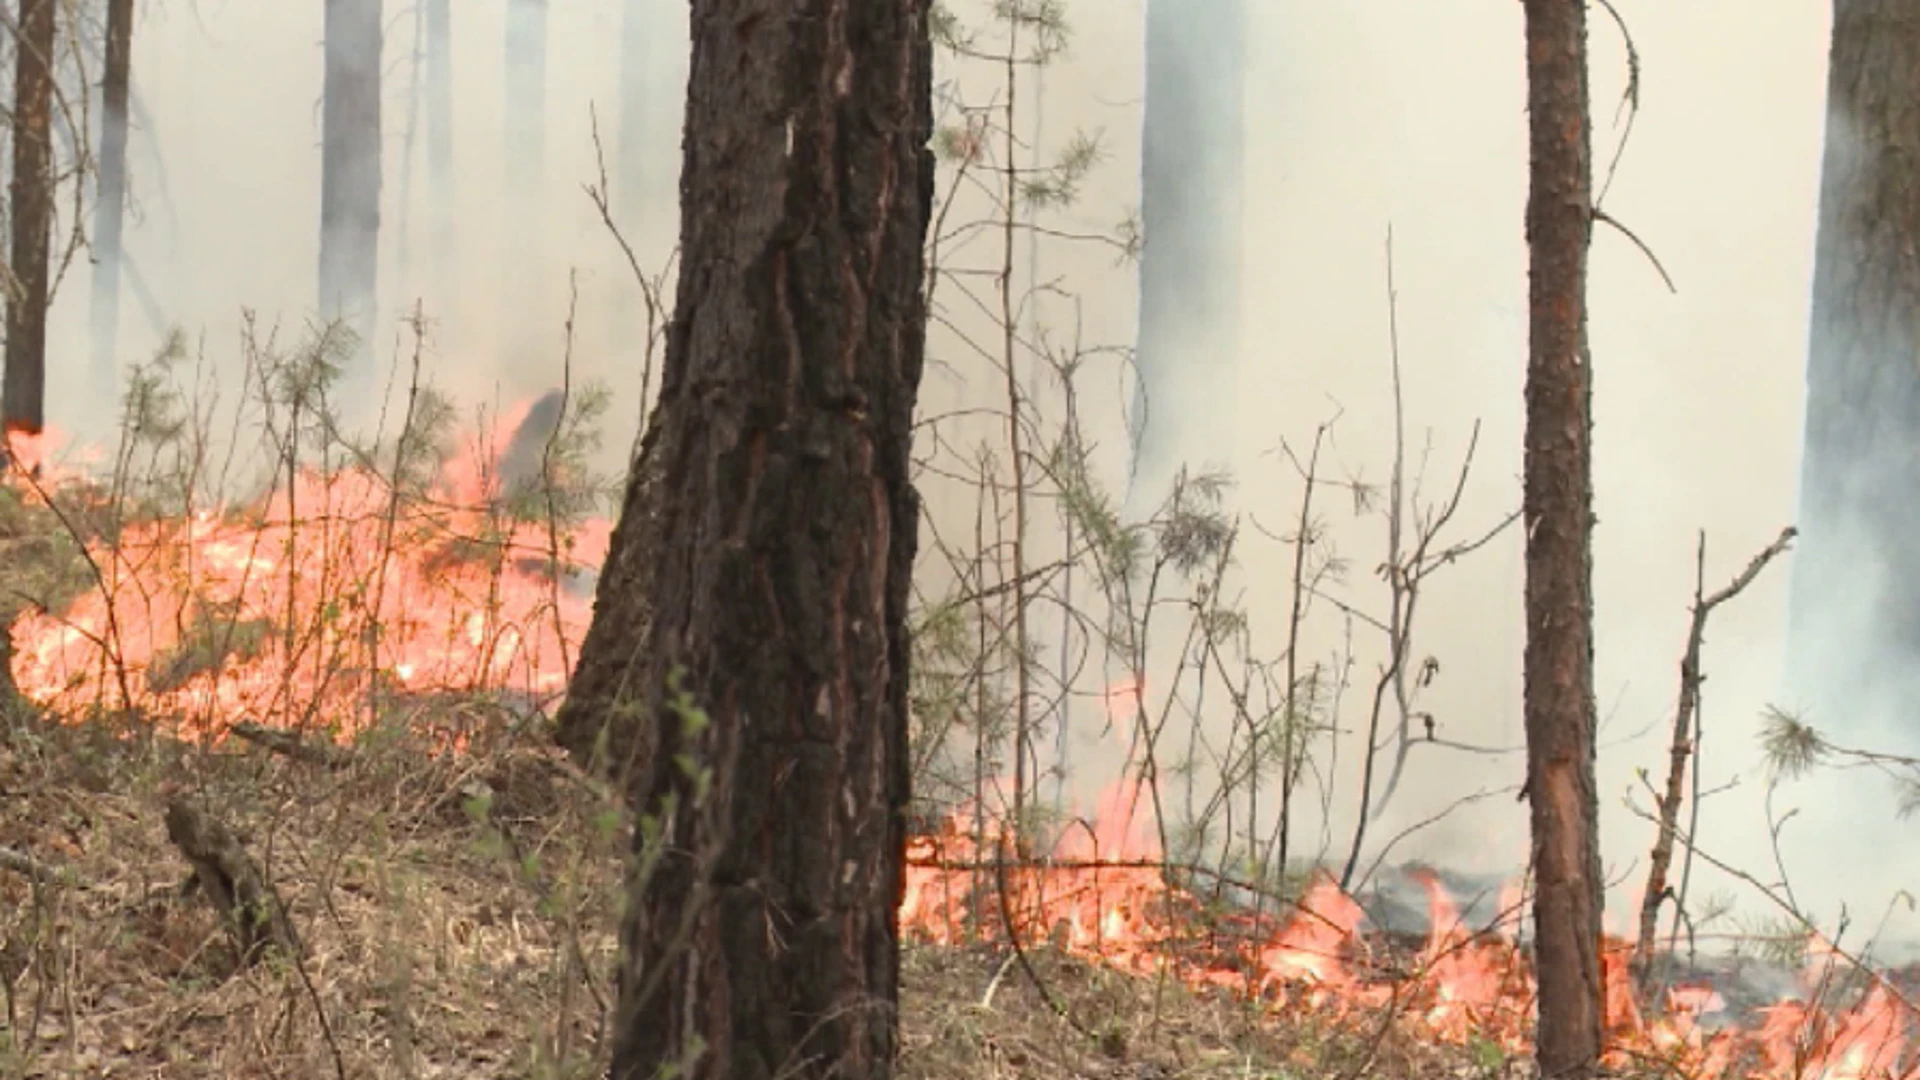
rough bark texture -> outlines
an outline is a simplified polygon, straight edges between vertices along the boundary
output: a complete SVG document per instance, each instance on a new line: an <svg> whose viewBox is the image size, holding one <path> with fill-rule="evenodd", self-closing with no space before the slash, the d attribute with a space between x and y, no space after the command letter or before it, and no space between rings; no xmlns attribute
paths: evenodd
<svg viewBox="0 0 1920 1080"><path fill-rule="evenodd" d="M442 292L441 302L453 310L450 291L453 272L455 180L453 166L453 119L450 0L426 0L425 92L427 120L427 160L430 197L430 243L436 284Z"/></svg>
<svg viewBox="0 0 1920 1080"><path fill-rule="evenodd" d="M13 157L10 190L11 220L11 269L15 280L9 293L3 383L0 387L0 411L4 412L4 431L38 435L44 428L46 321L49 292L49 253L52 204L50 113L57 0L20 0L18 10L19 36L13 123Z"/></svg>
<svg viewBox="0 0 1920 1080"><path fill-rule="evenodd" d="M1920 646L1920 454L1920 254L1920 98L1913 91L1913 73L1920 68L1920 8L1893 0L1836 0L1834 11L1808 360L1800 519L1803 537L1793 572L1790 652L1797 699L1820 708L1821 726L1886 722L1890 729L1909 732Z"/></svg>
<svg viewBox="0 0 1920 1080"><path fill-rule="evenodd" d="M1156 508L1185 455L1226 450L1213 434L1224 430L1221 402L1232 402L1238 350L1246 17L1244 0L1150 0L1147 6L1146 81L1142 151L1142 228L1137 390L1131 416L1134 430L1133 508L1144 514Z"/></svg>
<svg viewBox="0 0 1920 1080"><path fill-rule="evenodd" d="M381 0L326 0L322 122L322 195L319 275L320 309L324 317L342 319L360 338L355 362L343 379L343 393L350 409L363 406L373 387L372 342L377 291L381 177L381 60L383 35Z"/></svg>
<svg viewBox="0 0 1920 1080"><path fill-rule="evenodd" d="M1597 1066L1603 1031L1603 987L1599 953L1603 881L1598 847L1592 647L1591 528L1591 378L1586 329L1586 268L1591 225L1591 164L1585 6L1582 0L1525 0L1531 167L1526 229L1530 253L1530 352L1526 392L1524 510L1527 527L1525 698L1538 980L1537 1055L1545 1077L1586 1075Z"/></svg>
<svg viewBox="0 0 1920 1080"><path fill-rule="evenodd" d="M134 0L108 0L106 15L101 133L97 170L97 197L92 242L94 260L91 299L93 359L92 378L97 401L115 401L119 391L116 353L123 229L127 184L128 113Z"/></svg>
<svg viewBox="0 0 1920 1080"><path fill-rule="evenodd" d="M919 510L909 477L911 418L924 350L923 244L932 194L931 63L925 0L695 0L682 211L682 261L659 410L635 474L561 726L564 732L614 731L637 762L634 790L645 818L661 823L668 849L634 884L624 923L613 1077L650 1080L665 1068L687 1078L883 1078L896 1045L897 921L908 793L906 611ZM673 676L711 722L695 734L664 703ZM710 788L691 780L686 764L709 771Z"/></svg>

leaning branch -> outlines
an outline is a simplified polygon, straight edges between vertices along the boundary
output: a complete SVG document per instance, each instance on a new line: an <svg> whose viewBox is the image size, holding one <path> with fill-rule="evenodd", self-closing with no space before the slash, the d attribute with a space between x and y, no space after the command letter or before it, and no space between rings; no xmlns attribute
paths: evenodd
<svg viewBox="0 0 1920 1080"><path fill-rule="evenodd" d="M1632 963L1642 994L1651 989L1656 925L1660 908L1673 894L1668 879L1677 833L1678 814L1683 796L1688 761L1699 739L1698 717L1702 682L1701 656L1707 618L1713 609L1745 590L1770 562L1788 550L1798 531L1789 525L1726 586L1710 595L1704 595L1705 533L1701 532L1696 555L1696 586L1686 647L1680 666L1680 690L1670 749L1670 762L1664 792L1657 805L1659 829L1651 855L1647 884L1641 902L1638 932Z"/></svg>

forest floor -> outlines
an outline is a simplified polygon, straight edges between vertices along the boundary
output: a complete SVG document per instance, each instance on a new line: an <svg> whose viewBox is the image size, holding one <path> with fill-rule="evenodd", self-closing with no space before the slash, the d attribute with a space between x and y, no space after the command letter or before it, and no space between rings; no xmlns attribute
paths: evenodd
<svg viewBox="0 0 1920 1080"><path fill-rule="evenodd" d="M276 1078L584 1077L598 1075L607 979L618 948L613 924L625 838L612 802L536 736L504 734L503 712L471 699L416 703L397 730L365 736L335 762L305 761L234 738L212 748L102 724L58 725L14 719L0 736L0 978L7 990L0 1040L0 1077ZM1003 1078L1333 1078L1521 1075L1525 1064L1488 1049L1433 1047L1362 1016L1338 1025L1259 1012L1227 994L1205 994L1038 949L1028 969L1003 950L912 945L904 956L900 1076L908 1080ZM247 967L206 891L183 889L192 868L169 837L167 806L183 799L232 828L284 903L295 939ZM419 733L458 729L471 739L466 753L432 754Z"/></svg>

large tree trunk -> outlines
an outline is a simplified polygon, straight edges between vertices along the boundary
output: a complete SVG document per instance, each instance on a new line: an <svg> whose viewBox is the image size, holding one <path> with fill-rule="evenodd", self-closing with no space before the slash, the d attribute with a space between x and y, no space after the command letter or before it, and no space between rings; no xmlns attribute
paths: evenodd
<svg viewBox="0 0 1920 1080"><path fill-rule="evenodd" d="M321 230L319 280L322 317L339 320L359 338L353 359L341 381L342 402L349 413L370 408L374 384L372 336L375 326L380 222L382 110L381 106L382 0L325 0Z"/></svg>
<svg viewBox="0 0 1920 1080"><path fill-rule="evenodd" d="M49 254L52 211L52 178L50 114L57 0L20 0L13 131L13 158L10 190L12 287L9 291L3 382L0 386L0 404L6 434L38 435L44 428L46 325L49 290Z"/></svg>
<svg viewBox="0 0 1920 1080"><path fill-rule="evenodd" d="M1537 1055L1544 1077L1587 1075L1596 1067L1602 1047L1603 993L1600 958L1603 881L1598 847L1591 567L1591 377L1586 325L1587 256L1592 223L1591 161L1585 6L1582 0L1525 0L1531 168L1526 228L1530 259L1530 332L1523 496L1527 529L1525 695L1538 988Z"/></svg>
<svg viewBox="0 0 1920 1080"><path fill-rule="evenodd" d="M1229 450L1239 340L1242 180L1246 19L1244 0L1150 0L1147 5L1146 90L1142 151L1142 228L1137 386L1131 419L1134 439L1129 503L1136 512L1151 513L1165 497L1167 485L1188 456L1217 457Z"/></svg>
<svg viewBox="0 0 1920 1080"><path fill-rule="evenodd" d="M688 1078L879 1078L888 1075L895 1044L898 967L897 920L908 795L906 613L919 510L909 479L911 420L924 351L923 244L932 194L931 57L925 0L810 6L803 18L790 0L694 0L680 278L660 404L615 540L561 726L574 730L624 730L638 762L633 789L644 817L660 824L667 848L635 882L625 915L613 1077L650 1080L669 1067ZM671 679L710 720L697 731L666 705Z"/></svg>
<svg viewBox="0 0 1920 1080"><path fill-rule="evenodd" d="M1799 700L1820 708L1827 724L1851 726L1865 740L1887 737L1861 728L1888 724L1894 737L1917 738L1910 720L1920 643L1920 390L1920 197L1914 157L1920 145L1920 101L1912 91L1913 72L1920 69L1920 19L1910 4L1888 0L1836 0L1832 27L1826 131L1815 258L1800 501L1801 546L1794 569L1790 613L1792 676Z"/></svg>
<svg viewBox="0 0 1920 1080"><path fill-rule="evenodd" d="M94 258L91 299L91 329L93 349L93 377L95 400L113 400L118 392L117 335L127 173L128 116L131 50L134 15L134 0L107 0L102 98L101 138L97 169L97 196L92 244Z"/></svg>
<svg viewBox="0 0 1920 1080"><path fill-rule="evenodd" d="M434 283L439 292L439 301L450 313L453 304L451 279L453 275L455 182L453 164L453 114L450 0L426 0L425 101L426 116L430 246Z"/></svg>

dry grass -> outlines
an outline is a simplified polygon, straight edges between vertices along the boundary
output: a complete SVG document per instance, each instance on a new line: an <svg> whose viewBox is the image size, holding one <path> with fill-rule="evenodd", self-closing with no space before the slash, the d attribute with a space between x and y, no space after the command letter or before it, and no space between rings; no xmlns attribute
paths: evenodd
<svg viewBox="0 0 1920 1080"><path fill-rule="evenodd" d="M1048 990L1044 996L1012 957L990 949L910 948L904 960L901 1080L958 1080L977 1077L1124 1080L1152 1078L1204 1080L1360 1080L1364 1078L1513 1077L1527 1074L1527 1065L1486 1048L1440 1046L1411 1038L1385 1013L1353 1015L1337 1021L1318 1011L1276 1011L1225 993L1199 993L1172 982L1134 976L1046 950L1029 954L1035 974Z"/></svg>
<svg viewBox="0 0 1920 1080"><path fill-rule="evenodd" d="M0 870L0 976L12 974L11 1021L0 1035L0 1077L319 1078L338 1076L552 1078L598 1076L624 829L610 799L535 736L507 732L504 711L445 699L395 713L406 722L363 736L344 767L302 763L234 739L208 749L141 731L16 720L0 746L0 845L58 873L39 883L19 866ZM1501 1076L1513 1066L1470 1050L1424 1046L1362 1016L1338 1025L1317 1016L1256 1013L1229 995L1202 994L1043 951L1031 954L1035 972L1072 1018L1063 1020L1004 951L912 946L904 960L901 1076L907 1080L1006 1078ZM181 889L191 870L165 834L164 807L169 795L185 795L236 829L283 899L300 938L297 957L277 953L246 969L207 897ZM467 754L433 753L431 731L457 725L472 742Z"/></svg>
<svg viewBox="0 0 1920 1080"><path fill-rule="evenodd" d="M155 737L125 738L100 726L19 726L0 745L0 845L59 868L69 885L0 870L0 952L26 962L11 990L13 1033L0 1052L0 1076L300 1077L591 1076L601 989L617 944L610 928L624 840L604 798L551 751L502 738L470 755L431 754L418 736L370 735L344 768L328 769L272 755L235 740L209 751ZM215 909L202 894L182 895L190 869L165 835L164 800L178 791L236 829L283 899L300 936L298 956L274 955L244 969Z"/></svg>

